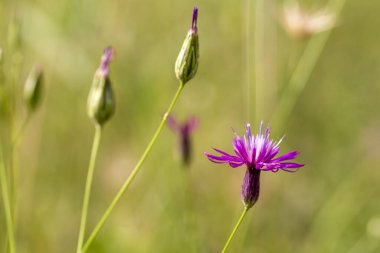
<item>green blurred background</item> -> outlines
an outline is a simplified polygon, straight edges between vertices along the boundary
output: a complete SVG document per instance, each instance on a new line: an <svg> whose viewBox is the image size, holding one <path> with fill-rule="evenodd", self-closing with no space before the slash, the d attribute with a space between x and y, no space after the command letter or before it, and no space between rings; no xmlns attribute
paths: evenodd
<svg viewBox="0 0 380 253"><path fill-rule="evenodd" d="M216 147L231 152L232 127L239 133L243 133L246 122L250 121L256 131L261 118L271 124L281 98L287 94L287 84L299 59L310 42L326 37L326 32L305 40L294 39L284 31L279 16L284 2L272 0L243 1L215 0L198 1L150 0L101 1L79 0L50 1L46 0L25 1L1 0L0 5L0 43L6 63L8 27L17 16L21 22L18 95L31 67L37 63L44 67L46 85L42 105L31 120L17 153L19 171L19 215L17 227L18 252L74 252L76 246L84 185L94 128L86 113L86 102L93 75L98 65L103 48L111 44L117 53L111 67L111 77L117 101L116 113L104 129L96 168L90 207L88 231L94 226L123 182L127 178L149 141L178 86L174 73L174 63L190 24L193 5L199 6L200 65L196 77L187 84L173 113L180 119L193 115L199 118L200 124L193 136L193 161L190 168L183 168L177 152L177 138L169 129L164 130L137 178L112 215L89 252L99 253L144 252L219 252L242 209L240 190L245 168L234 169L210 163L202 153ZM347 0L333 30L300 96L290 97L296 104L286 118L273 125L273 138L277 139L286 133L282 153L296 149L301 152L298 161L307 165L296 173L262 173L260 199L248 215L231 245L230 252L380 252L380 246L380 130L379 108L380 82L380 2L375 0ZM3 207L0 211L0 248L5 247L5 227ZM9 120L2 113L0 121L3 140L7 138ZM302 6L311 9L324 6L328 1L302 1ZM25 112L20 103L13 114L19 125Z"/></svg>

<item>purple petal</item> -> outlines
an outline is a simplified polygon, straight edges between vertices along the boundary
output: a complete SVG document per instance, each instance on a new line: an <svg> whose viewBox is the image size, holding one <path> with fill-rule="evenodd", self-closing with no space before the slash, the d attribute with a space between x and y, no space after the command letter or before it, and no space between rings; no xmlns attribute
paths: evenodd
<svg viewBox="0 0 380 253"><path fill-rule="evenodd" d="M210 154L206 152L204 152L204 153L210 161L221 164L223 163L227 163L233 168L235 168L240 166L244 164L244 162L239 160L239 158L238 157L234 157L227 154L229 156L217 156Z"/></svg>
<svg viewBox="0 0 380 253"><path fill-rule="evenodd" d="M248 157L247 151L243 140L242 140L240 136L236 135L236 137L233 141L233 144L234 150L236 154L237 155L242 158L245 162L249 163L250 161Z"/></svg>
<svg viewBox="0 0 380 253"><path fill-rule="evenodd" d="M272 163L270 164L264 164L261 170L268 171L276 172L280 170L280 169L289 172L294 172L298 170L298 168L305 166L303 164L293 163Z"/></svg>
<svg viewBox="0 0 380 253"><path fill-rule="evenodd" d="M226 163L230 162L230 159L226 159L225 157L221 157L210 154L206 152L204 152L204 153L210 161L217 163Z"/></svg>
<svg viewBox="0 0 380 253"><path fill-rule="evenodd" d="M299 153L300 152L294 151L290 151L292 152L287 153L272 160L271 162L276 163L274 162L279 162L289 160L295 159Z"/></svg>
<svg viewBox="0 0 380 253"><path fill-rule="evenodd" d="M203 153L211 160L216 161L223 163L227 163L231 162L236 163L241 163L243 162L240 158L228 155L224 155L220 156L213 155L206 152Z"/></svg>
<svg viewBox="0 0 380 253"><path fill-rule="evenodd" d="M227 153L221 150L214 148L215 151L225 156L226 157L228 157L231 161L244 162L240 157L234 156Z"/></svg>
<svg viewBox="0 0 380 253"><path fill-rule="evenodd" d="M280 163L281 167L281 169L284 168L299 168L304 166L304 164L292 163Z"/></svg>
<svg viewBox="0 0 380 253"><path fill-rule="evenodd" d="M247 123L246 128L246 134L249 146L250 148L252 144L252 139L251 128L249 123Z"/></svg>
<svg viewBox="0 0 380 253"><path fill-rule="evenodd" d="M243 162L239 163L235 163L231 162L229 164L232 168L236 168L242 166L244 163Z"/></svg>
<svg viewBox="0 0 380 253"><path fill-rule="evenodd" d="M263 135L262 134L263 125L263 121L261 121L260 124L260 129L258 135L259 136Z"/></svg>

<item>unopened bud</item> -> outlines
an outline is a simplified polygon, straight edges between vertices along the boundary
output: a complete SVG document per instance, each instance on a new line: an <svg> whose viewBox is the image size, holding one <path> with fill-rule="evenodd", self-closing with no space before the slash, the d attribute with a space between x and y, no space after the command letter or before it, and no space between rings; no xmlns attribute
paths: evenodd
<svg viewBox="0 0 380 253"><path fill-rule="evenodd" d="M39 66L33 68L25 82L23 98L24 98L24 102L28 108L29 112L33 112L41 102L41 98L43 82L43 73L42 68Z"/></svg>
<svg viewBox="0 0 380 253"><path fill-rule="evenodd" d="M109 65L113 55L113 50L110 46L104 50L99 69L95 73L92 85L88 99L88 114L90 118L94 120L97 125L103 125L113 114L115 110L115 100L111 84L109 77Z"/></svg>
<svg viewBox="0 0 380 253"><path fill-rule="evenodd" d="M187 83L187 82L194 77L197 71L199 60L199 43L197 27L198 8L194 7L192 20L192 24L183 43L181 50L177 58L175 65L175 71L177 79L183 84Z"/></svg>

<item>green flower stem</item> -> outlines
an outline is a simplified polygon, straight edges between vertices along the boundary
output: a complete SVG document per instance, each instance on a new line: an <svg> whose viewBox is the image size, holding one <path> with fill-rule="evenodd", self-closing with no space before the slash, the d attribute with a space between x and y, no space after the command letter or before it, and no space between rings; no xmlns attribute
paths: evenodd
<svg viewBox="0 0 380 253"><path fill-rule="evenodd" d="M11 253L15 253L16 251L15 237L14 232L12 216L11 211L10 197L9 196L8 187L4 162L3 159L1 151L0 153L0 177L2 196L4 208L5 217L6 221L7 231L9 246L9 252Z"/></svg>
<svg viewBox="0 0 380 253"><path fill-rule="evenodd" d="M101 135L101 131L102 129L100 125L96 125L96 128L93 142L89 165L88 170L86 181L85 190L84 194L82 210L80 228L79 232L77 249L77 253L81 253L83 251L81 251L84 239L88 210L90 198L91 188L93 177L96 159L98 151Z"/></svg>
<svg viewBox="0 0 380 253"><path fill-rule="evenodd" d="M244 207L244 209L236 224L227 241L222 251L222 253L225 253L227 250L235 234L243 220L246 214L249 209L249 208Z"/></svg>
<svg viewBox="0 0 380 253"><path fill-rule="evenodd" d="M86 252L87 250L98 234L113 210L132 182L140 170L143 164L151 150L162 130L166 122L167 118L170 114L178 98L184 87L184 83L180 83L179 87L174 97L171 102L169 107L167 111L164 115L160 124L154 135L144 152L140 159L133 170L116 195L109 206L92 232L89 237L82 250L82 253Z"/></svg>

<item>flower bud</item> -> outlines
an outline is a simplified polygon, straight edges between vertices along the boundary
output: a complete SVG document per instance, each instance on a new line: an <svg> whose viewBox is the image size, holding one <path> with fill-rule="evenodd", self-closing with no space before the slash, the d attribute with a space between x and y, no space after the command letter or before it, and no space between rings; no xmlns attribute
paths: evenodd
<svg viewBox="0 0 380 253"><path fill-rule="evenodd" d="M34 112L37 107L41 101L41 97L43 82L43 73L42 68L39 66L33 68L25 82L24 89L23 98L29 112Z"/></svg>
<svg viewBox="0 0 380 253"><path fill-rule="evenodd" d="M199 42L198 37L197 26L198 8L194 7L192 20L192 24L183 43L181 50L177 58L175 65L175 71L177 79L183 84L187 83L191 79L194 77L197 71L198 65L199 59L198 61L199 55Z"/></svg>
<svg viewBox="0 0 380 253"><path fill-rule="evenodd" d="M87 107L89 117L94 120L97 125L103 125L113 114L115 110L115 100L111 84L109 77L109 66L113 53L112 47L109 47L104 50L104 53L101 60L101 64L99 68L95 73L92 85L88 99Z"/></svg>
<svg viewBox="0 0 380 253"><path fill-rule="evenodd" d="M246 208L248 209L252 207L257 201L259 197L260 187L260 174L261 170L256 169L252 168L247 168L242 187L242 196L243 202Z"/></svg>

